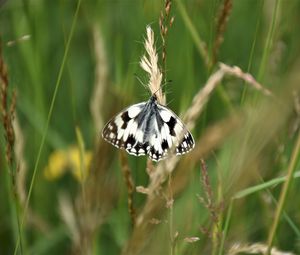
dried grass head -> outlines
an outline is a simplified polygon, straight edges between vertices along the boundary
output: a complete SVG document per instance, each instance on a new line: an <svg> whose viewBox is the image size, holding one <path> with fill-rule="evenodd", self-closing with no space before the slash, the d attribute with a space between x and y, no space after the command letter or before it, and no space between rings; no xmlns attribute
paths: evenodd
<svg viewBox="0 0 300 255"><path fill-rule="evenodd" d="M147 25L146 30L146 36L144 44L146 52L142 57L140 61L140 65L144 71L148 72L149 79L148 86L150 90L152 95L154 95L155 94L157 98L159 103L164 104L165 104L165 97L162 91L161 86L162 78L163 76L158 64L158 55L156 50L154 37L154 33L151 27Z"/></svg>

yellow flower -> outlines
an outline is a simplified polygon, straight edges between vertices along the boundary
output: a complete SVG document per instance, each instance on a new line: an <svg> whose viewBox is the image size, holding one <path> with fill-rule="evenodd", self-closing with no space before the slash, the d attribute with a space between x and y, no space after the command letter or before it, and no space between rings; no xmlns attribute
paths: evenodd
<svg viewBox="0 0 300 255"><path fill-rule="evenodd" d="M81 152L77 146L71 146L65 150L57 150L50 154L48 161L48 165L45 167L44 172L46 179L50 180L54 180L60 177L68 170L70 170L73 176L79 181L83 181L87 177L92 157L92 153L89 151L85 151L84 155L81 156Z"/></svg>
<svg viewBox="0 0 300 255"><path fill-rule="evenodd" d="M84 180L87 176L89 170L90 164L92 157L92 153L89 151L85 152L84 156L83 154L83 160L81 157L81 153L78 147L71 147L69 151L68 156L70 166L72 173L77 180L80 181ZM83 164L82 165L82 160L85 163Z"/></svg>

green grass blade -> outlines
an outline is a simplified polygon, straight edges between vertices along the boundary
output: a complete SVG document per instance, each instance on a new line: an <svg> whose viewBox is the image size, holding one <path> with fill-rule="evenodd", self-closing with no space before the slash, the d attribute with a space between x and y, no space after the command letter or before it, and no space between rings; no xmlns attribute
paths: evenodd
<svg viewBox="0 0 300 255"><path fill-rule="evenodd" d="M269 233L268 242L268 249L267 254L270 254L272 247L274 239L279 223L281 216L287 197L287 195L293 179L293 176L298 158L299 158L300 146L300 133L299 131L297 140L294 148L292 154L290 162L288 168L288 174L281 192L280 195L279 201L276 212L275 216L275 220L273 222L271 229Z"/></svg>
<svg viewBox="0 0 300 255"><path fill-rule="evenodd" d="M21 230L23 227L24 223L27 213L29 203L31 196L34 183L36 176L37 171L39 164L40 159L46 138L47 133L53 110L56 99L57 93L60 86L64 68L68 54L72 37L74 32L77 19L81 3L81 0L78 0L77 5L72 24L66 47L62 61L57 80L55 87L54 93L52 98L50 108L49 110L46 124L40 145L32 176L28 193L22 219L21 222ZM14 253L15 255L17 254L20 243L20 238L18 238L17 244L16 244Z"/></svg>
<svg viewBox="0 0 300 255"><path fill-rule="evenodd" d="M267 65L267 61L268 61L271 49L273 44L274 34L276 26L276 22L278 18L278 15L281 4L281 0L277 0L275 4L273 13L272 18L270 29L269 29L263 54L259 69L258 77L258 81L261 82L265 73L265 69Z"/></svg>
<svg viewBox="0 0 300 255"><path fill-rule="evenodd" d="M258 185L247 188L236 193L233 197L233 199L239 199L247 196L252 194L266 189L278 184L285 182L287 178L287 176L283 176L285 177L279 177L263 183ZM300 171L298 171L294 173L293 178L299 178L300 176Z"/></svg>

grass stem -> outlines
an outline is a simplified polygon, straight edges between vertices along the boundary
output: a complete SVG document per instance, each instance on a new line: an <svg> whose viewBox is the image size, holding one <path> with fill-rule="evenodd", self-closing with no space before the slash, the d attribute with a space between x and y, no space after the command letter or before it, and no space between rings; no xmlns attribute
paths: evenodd
<svg viewBox="0 0 300 255"><path fill-rule="evenodd" d="M263 77L265 73L265 70L270 53L273 43L275 29L278 16L279 8L281 4L281 0L276 0L275 7L274 5L274 10L272 15L272 19L270 29L269 29L263 54L259 69L258 77L258 81L261 82L263 81Z"/></svg>
<svg viewBox="0 0 300 255"><path fill-rule="evenodd" d="M230 202L228 209L227 216L226 216L224 229L221 237L220 245L218 255L220 255L224 254L224 245L225 241L228 231L231 218L232 214L232 210L234 201L235 200L231 199Z"/></svg>
<svg viewBox="0 0 300 255"><path fill-rule="evenodd" d="M39 164L40 159L46 138L47 133L51 118L58 90L60 86L63 73L69 50L72 37L74 32L77 19L81 3L81 0L78 0L77 5L72 24L65 51L63 57L61 65L57 79L53 96L52 97L51 104L49 110L45 128L43 134L41 142L39 148L33 172L27 197L23 214L21 221L21 232L26 218L29 203L31 196L36 175ZM15 248L14 255L16 255L18 251L20 243L20 238L18 238Z"/></svg>
<svg viewBox="0 0 300 255"><path fill-rule="evenodd" d="M181 0L176 0L176 1L178 8L179 11L184 22L191 34L193 41L194 39L195 45L200 55L203 59L206 66L208 67L210 62L209 56L204 42L197 31L196 27L195 27L190 18Z"/></svg>
<svg viewBox="0 0 300 255"><path fill-rule="evenodd" d="M288 171L287 178L281 191L279 200L275 216L271 229L269 233L268 242L267 241L268 247L267 254L269 255L271 251L274 239L279 223L284 206L284 205L286 201L289 189L291 185L293 179L293 175L296 168L297 158L298 160L300 149L300 132L298 132L298 137L294 148L292 154L290 162L288 167Z"/></svg>

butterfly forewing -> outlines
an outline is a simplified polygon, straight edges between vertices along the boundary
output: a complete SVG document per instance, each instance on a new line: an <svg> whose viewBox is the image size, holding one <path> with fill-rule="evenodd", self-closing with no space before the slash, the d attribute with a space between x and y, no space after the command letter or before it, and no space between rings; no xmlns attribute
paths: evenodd
<svg viewBox="0 0 300 255"><path fill-rule="evenodd" d="M140 114L146 103L147 102L142 102L144 103L139 103L131 106L125 109L110 120L105 126L102 132L103 138L110 143L118 148L129 150L128 152L131 153L130 148L132 148L136 142L135 138L137 129L137 125L135 121L136 117Z"/></svg>

